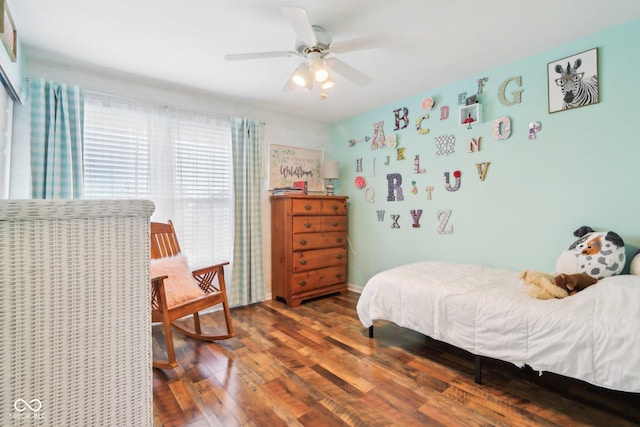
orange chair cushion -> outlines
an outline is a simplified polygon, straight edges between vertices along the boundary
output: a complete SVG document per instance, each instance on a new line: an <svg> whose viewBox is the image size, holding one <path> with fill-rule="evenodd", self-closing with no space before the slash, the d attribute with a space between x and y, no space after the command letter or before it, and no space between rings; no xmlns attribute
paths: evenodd
<svg viewBox="0 0 640 427"><path fill-rule="evenodd" d="M150 260L151 277L158 277L166 275L169 277L164 280L164 285L167 302L168 307L172 307L182 302L190 300L204 295L204 293L198 285L193 277L188 265L186 257L181 254L174 256Z"/></svg>

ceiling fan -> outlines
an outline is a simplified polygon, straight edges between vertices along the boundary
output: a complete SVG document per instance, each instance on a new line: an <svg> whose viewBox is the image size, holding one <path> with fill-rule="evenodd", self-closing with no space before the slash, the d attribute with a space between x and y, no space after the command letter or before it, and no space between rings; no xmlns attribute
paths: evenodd
<svg viewBox="0 0 640 427"><path fill-rule="evenodd" d="M305 9L296 7L282 7L281 10L296 34L295 50L233 54L225 54L225 59L230 61L297 56L304 58L287 80L282 89L284 91L293 90L297 85L311 91L316 83L322 90L332 87L334 83L331 77L333 72L358 85L363 86L371 82L371 78L337 58L327 56L332 53L340 54L358 50L377 48L388 44L395 38L388 34L367 36L334 43L330 34L321 27L310 23ZM321 93L321 97L327 96Z"/></svg>

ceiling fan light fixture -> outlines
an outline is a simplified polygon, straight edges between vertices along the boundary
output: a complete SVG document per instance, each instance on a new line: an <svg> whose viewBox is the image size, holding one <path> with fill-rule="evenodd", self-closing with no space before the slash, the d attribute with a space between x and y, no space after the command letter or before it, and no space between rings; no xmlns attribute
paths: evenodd
<svg viewBox="0 0 640 427"><path fill-rule="evenodd" d="M314 72L314 76L315 80L319 82L323 82L327 80L329 78L329 74L327 69L325 65L321 63L319 63L315 68Z"/></svg>
<svg viewBox="0 0 640 427"><path fill-rule="evenodd" d="M310 74L310 70L306 63L301 63L297 68L295 72L292 77L292 79L297 85L302 86L307 86L311 76Z"/></svg>
<svg viewBox="0 0 640 427"><path fill-rule="evenodd" d="M331 78L328 77L322 84L321 87L323 89L327 89L333 87L335 83L334 82Z"/></svg>

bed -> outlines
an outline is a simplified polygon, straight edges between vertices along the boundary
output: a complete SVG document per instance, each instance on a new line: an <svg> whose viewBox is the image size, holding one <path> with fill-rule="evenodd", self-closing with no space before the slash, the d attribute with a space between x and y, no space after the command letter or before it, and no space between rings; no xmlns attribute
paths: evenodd
<svg viewBox="0 0 640 427"><path fill-rule="evenodd" d="M640 276L620 275L602 279L595 285L564 299L540 300L529 296L517 272L478 265L441 262L418 262L397 267L378 273L367 282L357 303L357 312L360 320L373 337L373 320L385 320L468 351L476 357L476 382L481 383L481 357L488 357L510 362L520 367L526 365L539 372L547 371L581 380L607 389L640 393Z"/></svg>

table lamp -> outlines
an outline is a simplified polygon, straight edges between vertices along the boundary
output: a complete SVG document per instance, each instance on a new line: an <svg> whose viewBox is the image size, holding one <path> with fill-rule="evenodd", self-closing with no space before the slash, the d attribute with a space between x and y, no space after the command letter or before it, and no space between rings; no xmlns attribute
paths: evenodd
<svg viewBox="0 0 640 427"><path fill-rule="evenodd" d="M325 191L326 195L330 196L334 194L334 190L333 179L339 179L339 163L336 161L325 161L322 166L322 178L326 180Z"/></svg>

